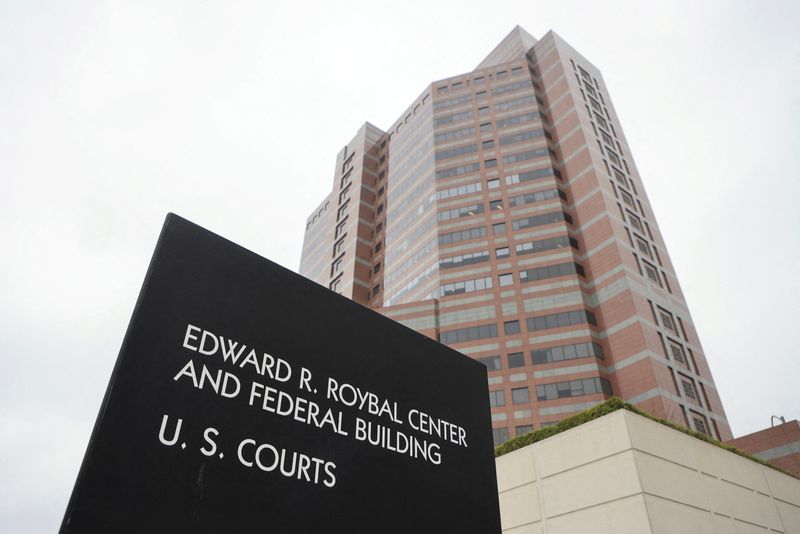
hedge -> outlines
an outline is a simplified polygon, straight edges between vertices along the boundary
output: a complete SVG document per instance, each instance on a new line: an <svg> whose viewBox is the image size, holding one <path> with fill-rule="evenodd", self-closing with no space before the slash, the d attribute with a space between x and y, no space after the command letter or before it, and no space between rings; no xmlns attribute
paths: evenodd
<svg viewBox="0 0 800 534"><path fill-rule="evenodd" d="M495 457L499 457L526 446L543 440L560 433L621 409L627 410L686 434L758 463L793 477L798 477L764 460L749 454L734 447L725 444L706 435L653 416L616 396L612 398L596 406L565 419L556 424L514 438L495 448Z"/></svg>

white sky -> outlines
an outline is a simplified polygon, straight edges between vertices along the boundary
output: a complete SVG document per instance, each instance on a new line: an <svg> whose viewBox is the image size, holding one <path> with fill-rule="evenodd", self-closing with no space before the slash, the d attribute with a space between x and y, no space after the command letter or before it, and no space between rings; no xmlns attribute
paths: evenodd
<svg viewBox="0 0 800 534"><path fill-rule="evenodd" d="M766 427L772 414L800 419L798 316L800 245L800 40L797 36L800 2L569 2L562 0L488 3L495 14L482 13L485 2L168 2L0 2L0 223L3 255L0 264L0 476L0 530L9 533L57 530L165 213L172 210L287 267L298 269L305 218L330 189L336 154L365 120L387 128L430 81L472 70L517 23L537 38L552 28L602 70L684 289L736 436Z"/></svg>

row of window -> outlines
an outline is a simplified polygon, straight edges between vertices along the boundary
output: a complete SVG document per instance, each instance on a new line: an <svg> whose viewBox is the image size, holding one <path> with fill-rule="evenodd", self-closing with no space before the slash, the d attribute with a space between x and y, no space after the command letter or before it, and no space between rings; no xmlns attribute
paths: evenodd
<svg viewBox="0 0 800 534"><path fill-rule="evenodd" d="M436 196L437 200L442 200L458 196L475 193L481 191L481 182L463 185L445 190L437 191Z"/></svg>
<svg viewBox="0 0 800 534"><path fill-rule="evenodd" d="M579 343L557 346L541 349L531 350L531 365L539 365L555 362L594 357L604 359L603 349L598 343L590 342ZM478 358L476 360L485 365L488 371L497 371L503 369L500 355L486 357ZM524 352L507 353L507 369L522 367L526 365Z"/></svg>
<svg viewBox="0 0 800 534"><path fill-rule="evenodd" d="M504 164L507 165L526 160L535 159L550 154L555 157L555 153L549 148L542 148L540 149L531 150L520 153L510 155L502 157Z"/></svg>
<svg viewBox="0 0 800 534"><path fill-rule="evenodd" d="M552 138L550 133L543 129L537 129L501 137L499 143L502 146L521 142L541 137Z"/></svg>
<svg viewBox="0 0 800 534"><path fill-rule="evenodd" d="M525 182L534 181L552 176L555 176L561 180L561 174L558 170L551 167L544 168L506 176L505 179L506 185L512 185Z"/></svg>
<svg viewBox="0 0 800 534"><path fill-rule="evenodd" d="M585 276L584 268L579 264L572 262L568 262L520 271L519 276L521 283L530 282L572 274L578 274L581 276Z"/></svg>
<svg viewBox="0 0 800 534"><path fill-rule="evenodd" d="M547 123L547 116L540 112L530 112L522 114L495 120L498 129L530 121L538 118Z"/></svg>
<svg viewBox="0 0 800 534"><path fill-rule="evenodd" d="M439 110L449 108L472 102L472 94L466 94L446 100L441 100L434 103L433 110ZM523 81L511 84L496 87L490 92L494 95L500 95L526 88L533 88L533 83L529 80L523 80ZM474 95L478 99L483 99L488 97L487 91L481 90Z"/></svg>
<svg viewBox="0 0 800 534"><path fill-rule="evenodd" d="M437 94L447 94L451 89L455 91L463 89L470 85L470 79L452 82L449 86L445 85L437 87ZM475 76L472 82L477 86L485 84L488 80L492 80L493 74ZM509 70L503 70L495 73L493 79L502 80L509 78ZM519 66L511 69L511 76L518 76L523 74L523 67Z"/></svg>
<svg viewBox="0 0 800 534"><path fill-rule="evenodd" d="M478 204L474 204L443 211L437 213L437 218L439 222L471 215L479 214L484 212L484 206L483 202Z"/></svg>
<svg viewBox="0 0 800 534"><path fill-rule="evenodd" d="M480 169L480 163L472 163L438 171L436 173L436 179L443 179L479 171Z"/></svg>
<svg viewBox="0 0 800 534"><path fill-rule="evenodd" d="M543 179L551 176L562 177L559 171L550 167L505 176L506 185L513 185ZM436 199L441 200L474 193L482 191L481 182L479 182L459 186L436 192ZM479 164L470 164L472 165L463 166L438 172L436 177L450 177L444 175L452 171L460 174L472 172L479 169ZM493 178L486 181L488 189L496 189L500 187L500 178ZM559 195L566 200L566 194L559 193ZM528 197L520 195L523 199Z"/></svg>
<svg viewBox="0 0 800 534"><path fill-rule="evenodd" d="M576 310L578 311L563 312L527 318L526 322L529 332L538 331L548 329L557 328L587 323L597 327L597 321L595 315L587 310Z"/></svg>
<svg viewBox="0 0 800 534"><path fill-rule="evenodd" d="M603 378L595 377L583 379L566 381L536 386L537 400L542 401L596 394L601 393L608 395L613 395L612 389L609 381Z"/></svg>
<svg viewBox="0 0 800 534"><path fill-rule="evenodd" d="M563 212L554 212L541 215L512 220L512 229L519 230L561 221L566 221L571 224L573 219L567 214ZM438 244L443 245L485 237L487 233L486 227L475 227L444 234L438 235ZM505 222L492 224L492 230L494 235L500 235L506 233L507 229ZM577 243L571 243L575 240L571 240L570 243L577 248Z"/></svg>
<svg viewBox="0 0 800 534"><path fill-rule="evenodd" d="M446 269L487 261L489 260L489 251L478 251L476 252L468 253L450 257L442 258L439 263L440 269Z"/></svg>
<svg viewBox="0 0 800 534"><path fill-rule="evenodd" d="M486 227L482 226L439 235L438 238L438 243L442 245L475 239L481 237L485 237L487 233Z"/></svg>
<svg viewBox="0 0 800 534"><path fill-rule="evenodd" d="M565 381L555 383L536 385L537 401L543 401L597 394L613 395L610 382L604 378L596 377ZM512 404L524 404L530 402L530 395L528 387L511 388L511 398ZM490 407L500 407L506 405L506 396L504 390L491 390L489 394Z"/></svg>
<svg viewBox="0 0 800 534"><path fill-rule="evenodd" d="M444 331L439 334L439 342L445 344L461 343L496 337L498 334L497 325L493 323L489 324L452 330L448 331Z"/></svg>
<svg viewBox="0 0 800 534"><path fill-rule="evenodd" d="M460 281L440 286L440 296L447 296L483 290L492 288L492 277L483 277L477 279Z"/></svg>
<svg viewBox="0 0 800 534"><path fill-rule="evenodd" d="M556 237L516 244L515 249L517 255L522 255L536 253L543 251L570 246L578 250L578 242L573 238L564 235Z"/></svg>
<svg viewBox="0 0 800 534"><path fill-rule="evenodd" d="M566 194L556 188L555 189L533 192L515 196L509 198L509 203L510 207L515 207L533 203L552 199L558 196L566 201L567 199ZM478 214L484 212L484 207L483 203L479 203L455 208L448 210L437 212L437 218L440 222L452 219ZM503 199L490 200L490 210L499 210L503 209Z"/></svg>
<svg viewBox="0 0 800 534"><path fill-rule="evenodd" d="M511 389L511 399L513 404L521 404L530 402L529 387L521 387ZM495 390L489 392L490 407L498 407L506 405L506 398L504 390Z"/></svg>
<svg viewBox="0 0 800 534"><path fill-rule="evenodd" d="M513 230L518 230L564 221L572 224L572 217L562 211L558 211L516 219L512 220L512 226Z"/></svg>
<svg viewBox="0 0 800 534"><path fill-rule="evenodd" d="M477 146L474 144L453 148L441 151L435 153L435 160L438 161L462 155L467 154L473 153L477 151Z"/></svg>
<svg viewBox="0 0 800 534"><path fill-rule="evenodd" d="M569 262L560 264L552 265L520 271L519 278L522 283L530 282L572 274L586 275L582 266L576 263ZM441 286L440 294L444 296L461 293L493 288L492 287L491 277L458 282ZM499 286L502 287L513 285L514 281L513 273L504 273L498 275ZM496 249L499 251L504 249Z"/></svg>
<svg viewBox="0 0 800 534"><path fill-rule="evenodd" d="M526 318L527 330L531 332L547 329L557 328L586 323L596 326L597 322L595 315L587 310L570 311ZM439 334L439 341L445 344L458 343L498 336L497 325L493 323L484 325L444 331ZM520 324L518 320L504 322L504 331L506 335L520 334Z"/></svg>
<svg viewBox="0 0 800 534"><path fill-rule="evenodd" d="M508 199L510 208L528 204L552 199L559 195L566 200L566 196L558 188L527 193L510 197Z"/></svg>

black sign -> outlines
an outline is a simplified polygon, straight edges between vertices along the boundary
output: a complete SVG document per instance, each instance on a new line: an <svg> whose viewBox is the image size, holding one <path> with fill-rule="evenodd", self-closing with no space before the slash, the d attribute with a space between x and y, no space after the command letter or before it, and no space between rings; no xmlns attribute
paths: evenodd
<svg viewBox="0 0 800 534"><path fill-rule="evenodd" d="M167 218L127 332L61 528L61 533L306 532L500 532L486 367L462 355L170 213Z"/></svg>

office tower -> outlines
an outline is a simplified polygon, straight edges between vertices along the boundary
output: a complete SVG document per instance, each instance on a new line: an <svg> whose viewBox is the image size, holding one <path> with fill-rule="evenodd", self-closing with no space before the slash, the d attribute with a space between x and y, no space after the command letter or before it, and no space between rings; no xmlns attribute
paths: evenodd
<svg viewBox="0 0 800 534"><path fill-rule="evenodd" d="M655 415L723 440L732 437L713 379L651 207L600 71L552 31L538 41L518 26L471 72L438 81L426 87L394 124L385 131L366 123L337 156L333 190L308 219L300 273L484 363L488 368L495 442L551 424L616 394Z"/></svg>

